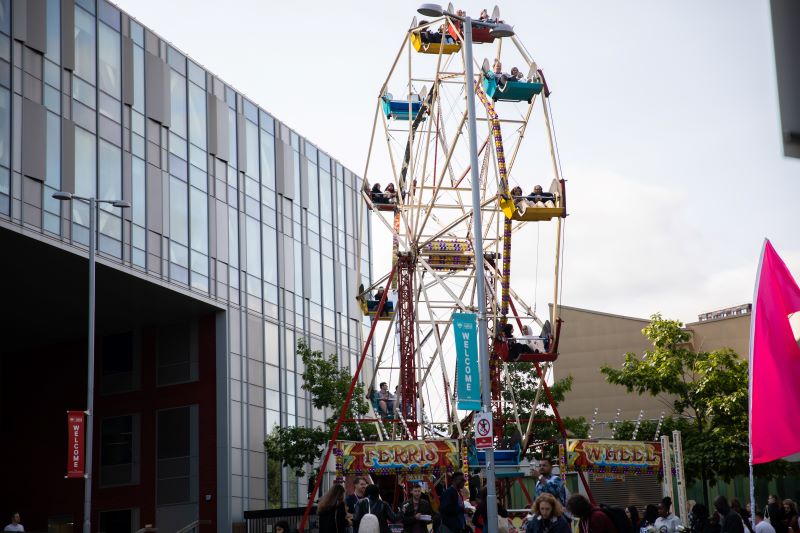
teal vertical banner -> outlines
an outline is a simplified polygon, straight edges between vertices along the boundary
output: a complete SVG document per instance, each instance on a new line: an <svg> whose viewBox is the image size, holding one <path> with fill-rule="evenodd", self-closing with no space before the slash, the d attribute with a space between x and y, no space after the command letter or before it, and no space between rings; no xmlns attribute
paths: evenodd
<svg viewBox="0 0 800 533"><path fill-rule="evenodd" d="M481 410L481 402L478 353L477 317L474 313L453 313L452 317L455 340L457 363L457 387L458 397L457 408L461 410Z"/></svg>

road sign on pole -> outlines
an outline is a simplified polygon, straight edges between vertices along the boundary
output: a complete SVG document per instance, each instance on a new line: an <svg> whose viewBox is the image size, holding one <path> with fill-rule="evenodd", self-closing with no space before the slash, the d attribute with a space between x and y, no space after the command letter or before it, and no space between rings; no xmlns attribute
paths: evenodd
<svg viewBox="0 0 800 533"><path fill-rule="evenodd" d="M480 412L475 414L475 440L477 449L489 449L493 448L493 429L492 414L487 412Z"/></svg>

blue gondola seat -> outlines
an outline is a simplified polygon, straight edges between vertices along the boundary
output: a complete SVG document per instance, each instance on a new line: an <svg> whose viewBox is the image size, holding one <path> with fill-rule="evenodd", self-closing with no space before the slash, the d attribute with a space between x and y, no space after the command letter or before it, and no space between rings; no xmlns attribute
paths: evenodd
<svg viewBox="0 0 800 533"><path fill-rule="evenodd" d="M543 82L535 81L507 81L501 88L494 72L490 70L484 70L483 75L483 88L486 95L496 101L503 101L518 102L525 101L530 103L535 95L540 94L544 86Z"/></svg>
<svg viewBox="0 0 800 533"><path fill-rule="evenodd" d="M402 100L395 100L390 93L385 93L382 97L382 105L384 113L387 119L402 120L414 120L422 107L422 101L419 94L411 94L408 99ZM426 118L423 116L422 121Z"/></svg>

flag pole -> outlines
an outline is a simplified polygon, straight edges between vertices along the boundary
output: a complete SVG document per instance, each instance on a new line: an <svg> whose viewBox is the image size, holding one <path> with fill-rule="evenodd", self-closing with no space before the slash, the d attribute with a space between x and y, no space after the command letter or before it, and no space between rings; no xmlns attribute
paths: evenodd
<svg viewBox="0 0 800 533"><path fill-rule="evenodd" d="M766 246L769 240L765 238L762 247L756 276L752 306L750 330L749 352L748 401L749 405L748 410L748 429L749 461L749 496L752 513L754 515L757 509L755 499L755 481L753 471L753 456L752 433L753 422L752 410L753 400L752 396L753 392L753 361L755 330L759 288L764 256L766 250Z"/></svg>

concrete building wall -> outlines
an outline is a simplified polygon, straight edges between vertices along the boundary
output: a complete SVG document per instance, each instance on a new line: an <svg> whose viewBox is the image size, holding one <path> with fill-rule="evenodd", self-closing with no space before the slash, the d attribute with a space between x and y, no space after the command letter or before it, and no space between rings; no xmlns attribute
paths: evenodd
<svg viewBox="0 0 800 533"><path fill-rule="evenodd" d="M563 324L559 350L560 354L555 366L555 378L559 379L571 375L574 379L572 390L560 408L562 416L583 417L590 421L596 407L598 423L593 433L593 437L608 437L611 433L607 422L612 421L620 408L620 420L635 420L644 409L644 419L657 419L665 409L668 415L672 405L667 397L639 396L634 393L628 393L625 387L609 384L599 369L605 364L619 369L629 351L641 356L652 345L642 334L642 329L650 323L648 319L623 316L564 306L561 313ZM696 351L711 351L725 347L733 348L740 357L747 357L749 344L750 315L732 317L687 324L686 328L692 333L692 349Z"/></svg>

